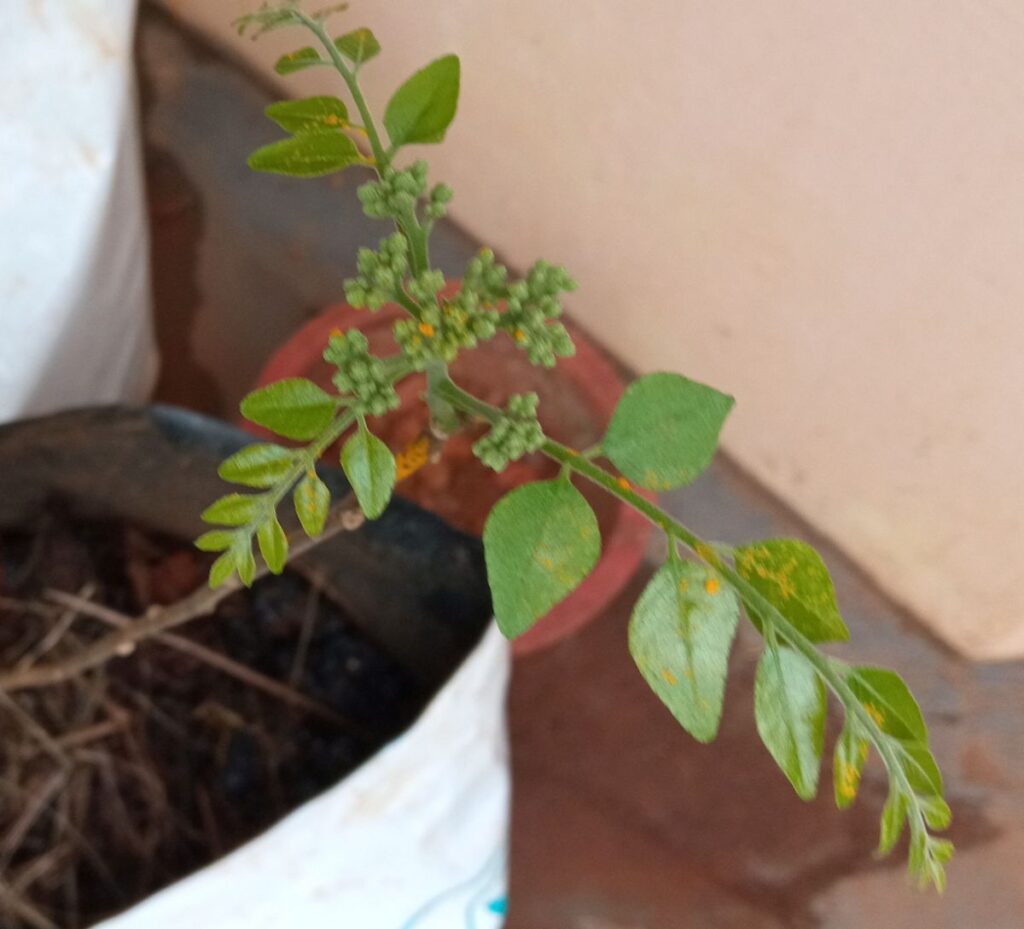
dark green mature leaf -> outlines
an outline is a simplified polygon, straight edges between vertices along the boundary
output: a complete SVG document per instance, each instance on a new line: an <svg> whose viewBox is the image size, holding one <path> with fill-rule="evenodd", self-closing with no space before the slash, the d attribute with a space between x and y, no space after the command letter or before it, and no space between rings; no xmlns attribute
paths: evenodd
<svg viewBox="0 0 1024 929"><path fill-rule="evenodd" d="M691 483L706 469L713 457L724 420L734 404L734 399L712 388L673 373L654 373L634 381L625 392L614 411L602 449L619 470L633 482L651 490L665 490Z"/></svg>
<svg viewBox="0 0 1024 929"><path fill-rule="evenodd" d="M386 444L363 427L360 427L345 444L341 456L342 467L363 512L368 519L376 519L384 512L390 500L396 482L396 464L394 456Z"/></svg>
<svg viewBox="0 0 1024 929"><path fill-rule="evenodd" d="M324 176L361 162L362 158L353 140L340 132L328 131L308 131L260 148L249 157L248 164L254 170L303 178Z"/></svg>
<svg viewBox="0 0 1024 929"><path fill-rule="evenodd" d="M282 436L298 440L309 440L323 432L331 423L337 410L336 400L311 381L303 378L288 378L274 383L251 393L243 399L240 409L245 418Z"/></svg>
<svg viewBox="0 0 1024 929"><path fill-rule="evenodd" d="M839 809L845 809L853 803L857 795L863 771L869 752L869 742L861 736L855 723L848 719L835 745L833 764L835 802Z"/></svg>
<svg viewBox="0 0 1024 929"><path fill-rule="evenodd" d="M318 51L312 47L305 47L279 57L273 69L280 75L288 75L302 70L309 67L325 64Z"/></svg>
<svg viewBox="0 0 1024 929"><path fill-rule="evenodd" d="M341 130L348 125L348 109L341 100L332 96L314 96L301 99L276 102L265 108L265 115L284 129L293 133L297 133L324 130Z"/></svg>
<svg viewBox="0 0 1024 929"><path fill-rule="evenodd" d="M294 452L272 443L258 443L246 447L228 458L218 467L218 474L224 480L251 487L264 488L271 487L286 477L294 461Z"/></svg>
<svg viewBox="0 0 1024 929"><path fill-rule="evenodd" d="M530 483L513 490L496 504L486 522L483 538L487 571L498 626L507 637L513 638L524 633L553 606L565 597L588 575L600 555L600 536L596 517L584 498L568 481L557 479L551 481Z"/></svg>
<svg viewBox="0 0 1024 929"><path fill-rule="evenodd" d="M833 584L827 568L818 553L806 543L789 539L771 539L740 547L735 550L736 567L740 575L785 616L802 634L813 642L844 641L849 638L849 632L838 610ZM760 628L761 624L756 605L747 604L752 621Z"/></svg>
<svg viewBox="0 0 1024 929"><path fill-rule="evenodd" d="M323 530L330 507L331 496L328 487L314 472L309 472L296 487L293 496L294 507L301 525L308 536L313 537L320 535Z"/></svg>
<svg viewBox="0 0 1024 929"><path fill-rule="evenodd" d="M922 743L899 743L903 759L903 768L911 787L919 797L941 797L943 792L943 778L934 757L926 745Z"/></svg>
<svg viewBox="0 0 1024 929"><path fill-rule="evenodd" d="M381 50L380 44L370 29L366 28L360 28L335 39L334 43L338 50L355 65L360 65L376 56Z"/></svg>
<svg viewBox="0 0 1024 929"><path fill-rule="evenodd" d="M917 742L926 743L928 737L927 728L918 704L906 684L896 672L887 669L871 667L855 667L850 670L847 681L851 689L882 731L901 739Z"/></svg>
<svg viewBox="0 0 1024 929"><path fill-rule="evenodd" d="M252 521L260 509L261 497L257 495L246 495L233 493L220 498L208 507L201 515L201 519L205 522L217 525L242 526Z"/></svg>
<svg viewBox="0 0 1024 929"><path fill-rule="evenodd" d="M394 94L386 108L384 121L393 147L416 143L436 143L441 141L456 112L460 80L460 64L457 55L447 55L432 62L409 78Z"/></svg>
<svg viewBox="0 0 1024 929"><path fill-rule="evenodd" d="M739 618L739 602L733 590L723 587L717 576L706 567L673 559L659 569L637 601L629 626L629 649L641 673L649 685L685 729L698 741L710 742L717 733L721 716L729 654Z"/></svg>
<svg viewBox="0 0 1024 929"><path fill-rule="evenodd" d="M270 571L274 574L280 574L283 570L287 560L288 548L288 540L275 514L271 518L260 525L257 531L257 539L261 553Z"/></svg>
<svg viewBox="0 0 1024 929"><path fill-rule="evenodd" d="M786 647L767 646L758 666L755 681L755 716L759 736L800 797L805 800L813 799L817 790L827 705L824 687L811 665L800 655Z"/></svg>

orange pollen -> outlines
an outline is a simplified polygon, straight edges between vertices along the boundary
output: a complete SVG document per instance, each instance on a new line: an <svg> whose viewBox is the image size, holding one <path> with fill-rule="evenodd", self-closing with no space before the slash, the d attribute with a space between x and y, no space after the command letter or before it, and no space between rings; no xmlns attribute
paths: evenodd
<svg viewBox="0 0 1024 929"><path fill-rule="evenodd" d="M435 333L435 329L431 324L424 322L419 324L418 328L421 333L428 338L433 336Z"/></svg>
<svg viewBox="0 0 1024 929"><path fill-rule="evenodd" d="M715 595L720 589L720 583L718 579L713 577L708 577L705 582L705 590L710 595Z"/></svg>

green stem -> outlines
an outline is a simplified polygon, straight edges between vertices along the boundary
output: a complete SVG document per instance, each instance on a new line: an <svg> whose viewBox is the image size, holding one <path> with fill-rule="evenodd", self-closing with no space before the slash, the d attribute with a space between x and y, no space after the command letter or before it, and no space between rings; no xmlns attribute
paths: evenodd
<svg viewBox="0 0 1024 929"><path fill-rule="evenodd" d="M371 113L354 74L325 29L322 23L300 11L296 11L304 23L317 37L327 52L333 65L345 82L361 117L374 158L377 172L381 174L390 163Z"/></svg>
<svg viewBox="0 0 1024 929"><path fill-rule="evenodd" d="M541 449L545 455L595 484L638 511L666 534L671 548L677 539L687 546L699 559L719 572L768 626L768 636L778 637L808 660L818 675L841 702L846 712L856 717L868 734L869 739L883 760L891 778L899 783L920 823L924 822L923 811L900 763L899 748L892 738L882 731L849 686L841 664L825 655L808 639L772 604L719 555L717 547L706 542L654 503L638 493L626 482L561 443L547 439ZM455 408L494 424L502 415L502 410L471 395L448 379L435 383L434 390Z"/></svg>

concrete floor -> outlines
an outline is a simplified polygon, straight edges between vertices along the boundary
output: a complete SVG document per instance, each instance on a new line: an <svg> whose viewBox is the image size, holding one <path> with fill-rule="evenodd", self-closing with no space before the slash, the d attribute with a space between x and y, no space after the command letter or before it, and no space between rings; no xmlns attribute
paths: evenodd
<svg viewBox="0 0 1024 929"><path fill-rule="evenodd" d="M836 813L827 790L812 805L798 801L757 740L752 714L752 680L758 642L744 633L735 651L721 735L714 745L700 746L684 735L642 682L626 652L626 621L651 566L585 631L549 651L517 661L510 700L515 793L509 929L757 929L763 927L1021 929L1024 921L1024 680L1021 664L973 666L952 655L885 599L856 568L723 459L696 486L663 498L671 511L708 536L732 542L779 535L803 536L824 549L854 641L841 650L861 662L891 665L904 673L925 709L956 817L951 835L959 846L945 898L919 894L907 885L901 853L881 863L872 857L883 790L877 768L867 776L862 798L848 814ZM162 14L144 10L140 42L159 335L168 363L159 387L160 398L228 415L271 350L320 306L338 299L358 244L375 241L381 229L361 216L353 193L359 177L305 183L252 175L244 156L276 134L259 113L269 98L264 86L182 33ZM443 267L456 272L477 245L455 228L444 226L433 249Z"/></svg>

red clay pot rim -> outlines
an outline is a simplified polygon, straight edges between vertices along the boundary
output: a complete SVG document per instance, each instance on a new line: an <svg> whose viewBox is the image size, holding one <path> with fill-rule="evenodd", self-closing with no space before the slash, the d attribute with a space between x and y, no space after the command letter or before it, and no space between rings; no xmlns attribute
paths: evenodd
<svg viewBox="0 0 1024 929"><path fill-rule="evenodd" d="M644 559L652 527L645 517L628 505L622 504L612 528L602 539L602 553L594 569L575 591L555 607L528 632L513 642L513 653L519 656L546 649L576 632L596 617L633 577ZM399 317L403 311L397 307L385 307L372 315L345 304L335 304L306 323L273 354L259 374L257 388L287 377L301 376L319 359L334 329L362 328L368 323L379 325ZM566 324L576 344L576 355L559 361L558 369L586 399L599 417L609 419L625 387L618 373L604 354L577 326L566 319Z"/></svg>

